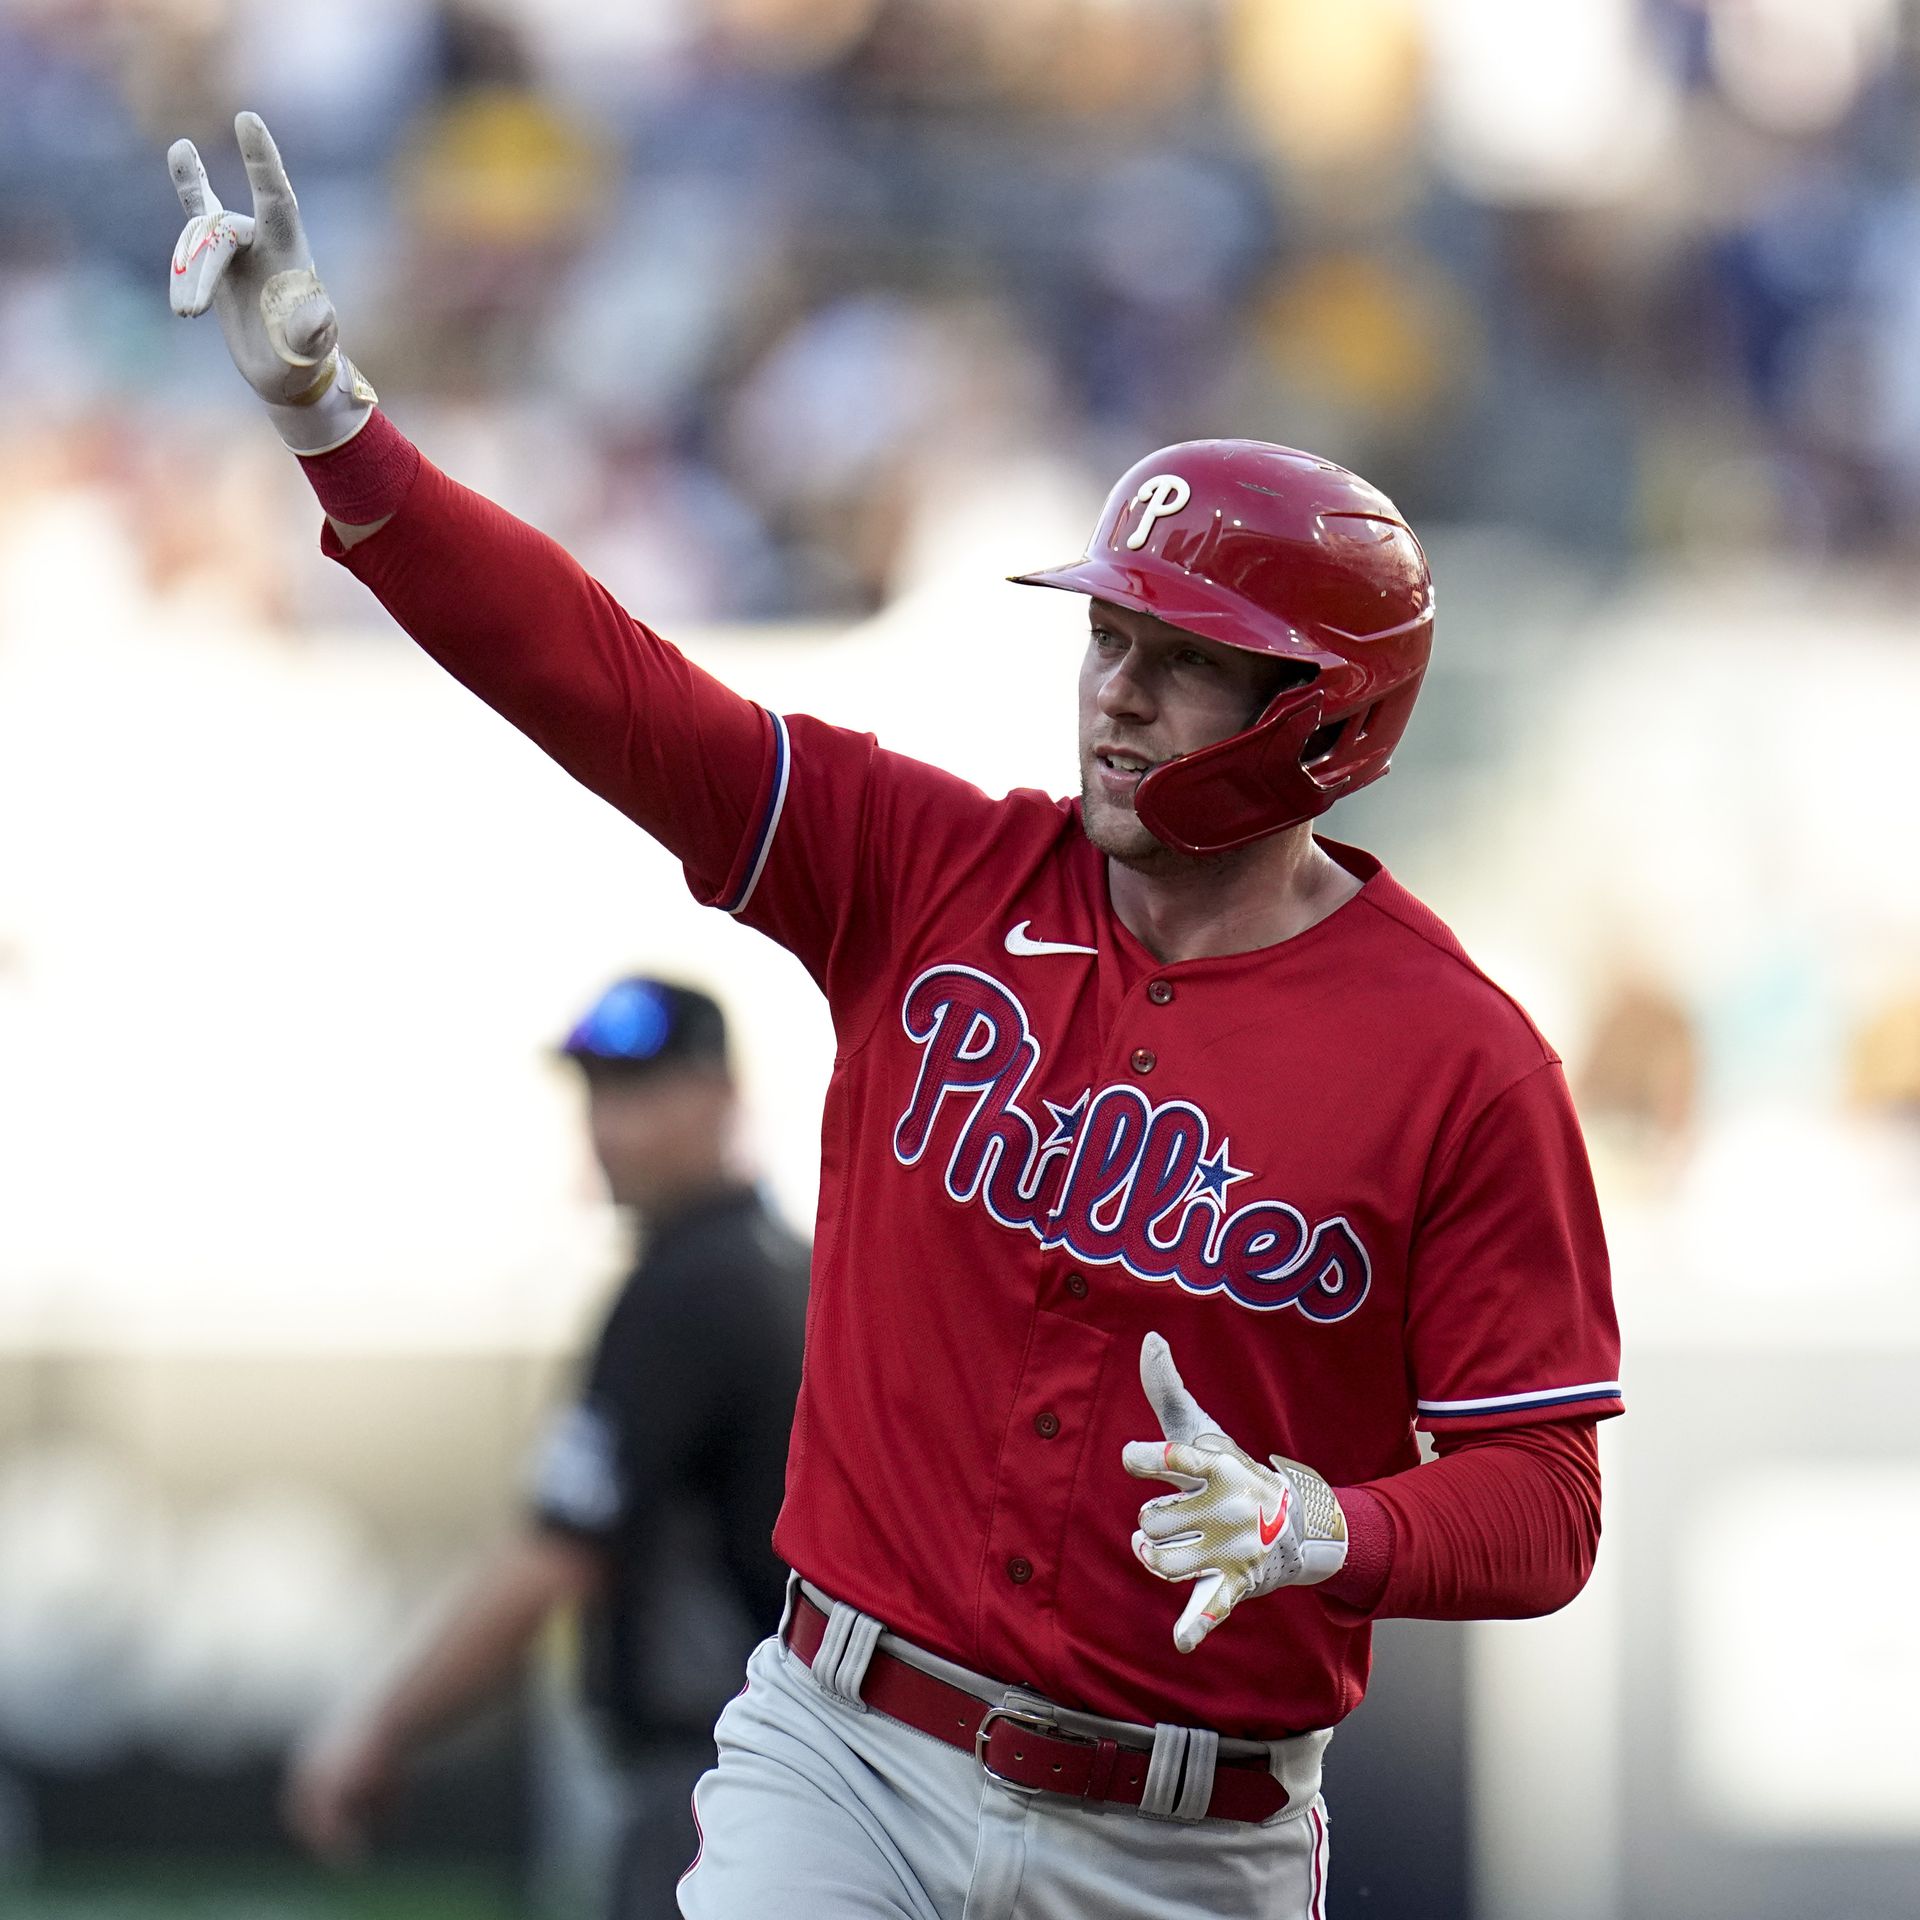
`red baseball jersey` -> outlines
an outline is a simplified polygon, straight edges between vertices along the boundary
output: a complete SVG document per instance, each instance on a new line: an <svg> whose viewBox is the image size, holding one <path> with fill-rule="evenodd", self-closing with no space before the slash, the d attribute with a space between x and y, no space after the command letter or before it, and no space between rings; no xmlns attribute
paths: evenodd
<svg viewBox="0 0 1920 1920"><path fill-rule="evenodd" d="M826 1104L806 1362L775 1546L802 1573L924 1647L1087 1710L1267 1738L1335 1723L1361 1697L1369 1631L1305 1587L1250 1602L1190 1657L1170 1641L1181 1596L1141 1568L1128 1546L1145 1489L1121 1470L1122 1444L1158 1434L1136 1371L1143 1334L1161 1331L1196 1397L1246 1449L1304 1459L1339 1486L1413 1467L1416 1425L1461 1431L1617 1413L1617 1343L1602 1232L1581 1140L1556 1057L1517 1006L1473 966L1443 925L1365 852L1323 843L1364 885L1352 901L1298 937L1256 952L1163 965L1113 913L1104 858L1082 837L1075 803L1024 790L1001 799L823 720L772 714L728 690L622 611L561 549L426 464L393 524L342 557L442 664L679 856L695 894L788 946L828 998L838 1043Z"/></svg>

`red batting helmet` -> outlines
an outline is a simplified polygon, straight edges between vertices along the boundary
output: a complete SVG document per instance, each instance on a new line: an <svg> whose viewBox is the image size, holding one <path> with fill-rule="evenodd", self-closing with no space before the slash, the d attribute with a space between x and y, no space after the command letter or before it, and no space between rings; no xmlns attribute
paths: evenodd
<svg viewBox="0 0 1920 1920"><path fill-rule="evenodd" d="M1310 454L1262 442L1220 439L1181 443L1153 453L1125 473L1110 495L1084 558L1070 565L1015 577L1017 582L1080 591L1231 646L1302 663L1314 670L1310 681L1284 687L1249 728L1218 743L1163 763L1145 775L1136 792L1136 812L1155 837L1189 855L1220 853L1318 815L1340 798L1382 776L1405 729L1430 652L1434 596L1425 553L1391 501L1356 475Z"/></svg>

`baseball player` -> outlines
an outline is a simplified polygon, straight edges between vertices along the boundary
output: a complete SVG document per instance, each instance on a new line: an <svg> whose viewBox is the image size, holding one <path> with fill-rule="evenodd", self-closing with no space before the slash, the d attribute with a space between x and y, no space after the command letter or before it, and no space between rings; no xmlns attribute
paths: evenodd
<svg viewBox="0 0 1920 1920"><path fill-rule="evenodd" d="M1082 559L1023 580L1087 596L1076 800L1020 790L1000 799L819 718L771 713L726 689L625 612L554 543L441 473L394 427L344 353L277 150L257 117L239 116L253 214L222 210L189 143L169 156L187 220L172 261L176 312L215 310L234 357L305 469L328 519L322 543L435 659L677 856L696 895L791 949L826 995L839 1043L827 1099L806 1358L775 1545L794 1575L781 1632L756 1650L694 1801L704 1845L679 1888L685 1915L1062 1916L1325 1915L1328 1831L1318 1783L1329 1731L1362 1697L1373 1618L1516 1616L1558 1608L1584 1584L1600 1530L1595 1422L1622 1406L1602 1227L1558 1059L1526 1017L1372 856L1312 833L1328 806L1387 771L1427 663L1434 607L1425 556L1390 501L1343 468L1285 448L1227 439L1162 448L1119 479ZM1431 1430L1440 1458L1420 1466L1414 1428Z"/></svg>

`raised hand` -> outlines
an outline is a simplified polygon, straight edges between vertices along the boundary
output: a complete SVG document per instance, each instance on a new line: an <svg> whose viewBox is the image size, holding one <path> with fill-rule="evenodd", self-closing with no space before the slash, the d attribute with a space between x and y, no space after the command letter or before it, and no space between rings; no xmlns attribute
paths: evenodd
<svg viewBox="0 0 1920 1920"><path fill-rule="evenodd" d="M1133 1476L1164 1480L1181 1491L1143 1503L1132 1543L1136 1558L1161 1579L1194 1584L1173 1631L1177 1649L1190 1653L1243 1600L1288 1585L1317 1583L1337 1573L1346 1556L1346 1526L1336 1497L1324 1478L1301 1463L1274 1455L1264 1468L1235 1444L1187 1391L1163 1337L1150 1332L1142 1342L1142 1385L1165 1438L1131 1442L1123 1449L1123 1466Z"/></svg>
<svg viewBox="0 0 1920 1920"><path fill-rule="evenodd" d="M169 149L169 170L187 220L173 251L169 288L172 311L187 319L214 310L235 365L268 406L284 441L297 452L314 455L342 444L363 427L378 396L339 349L336 313L316 270L296 200L277 147L260 116L242 111L234 124L254 203L251 215L225 209L215 194L194 144L182 138Z"/></svg>

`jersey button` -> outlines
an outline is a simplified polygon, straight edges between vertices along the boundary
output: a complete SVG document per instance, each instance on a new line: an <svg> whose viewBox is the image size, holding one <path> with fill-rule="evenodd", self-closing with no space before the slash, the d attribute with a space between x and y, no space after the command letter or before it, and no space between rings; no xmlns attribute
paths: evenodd
<svg viewBox="0 0 1920 1920"><path fill-rule="evenodd" d="M1023 1585L1031 1579L1034 1571L1032 1564L1026 1557L1017 1555L1010 1558L1006 1564L1007 1577L1016 1585Z"/></svg>
<svg viewBox="0 0 1920 1920"><path fill-rule="evenodd" d="M1164 980L1155 980L1148 987L1148 998L1155 1005L1164 1006L1171 1002L1175 996L1172 984Z"/></svg>
<svg viewBox="0 0 1920 1920"><path fill-rule="evenodd" d="M1065 1285L1070 1295L1076 1298L1085 1298L1089 1291L1089 1284L1085 1276L1076 1272L1068 1275Z"/></svg>
<svg viewBox="0 0 1920 1920"><path fill-rule="evenodd" d="M1033 1428L1042 1439L1051 1439L1059 1433L1061 1424L1057 1415L1050 1411L1042 1411L1034 1417Z"/></svg>
<svg viewBox="0 0 1920 1920"><path fill-rule="evenodd" d="M1130 1058L1130 1064L1135 1072L1142 1074L1151 1072L1156 1065L1157 1057L1153 1051L1143 1047L1133 1051Z"/></svg>

